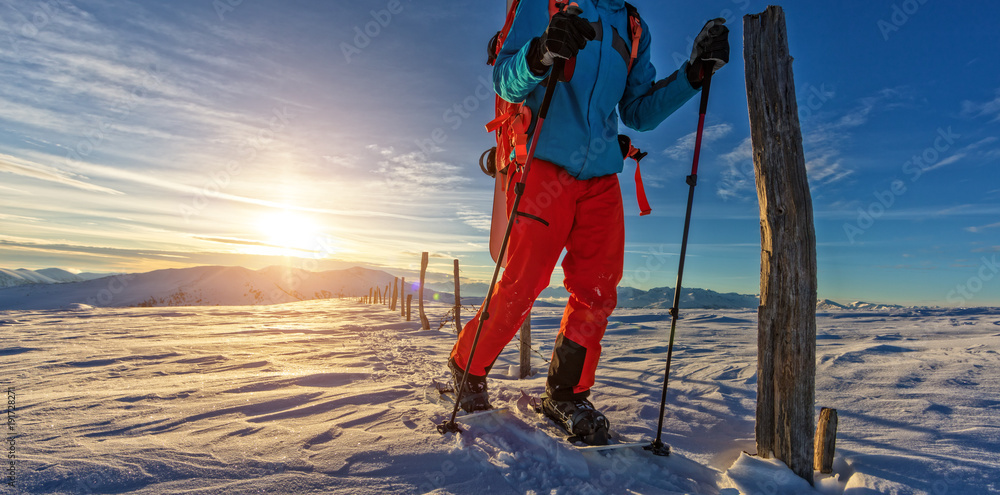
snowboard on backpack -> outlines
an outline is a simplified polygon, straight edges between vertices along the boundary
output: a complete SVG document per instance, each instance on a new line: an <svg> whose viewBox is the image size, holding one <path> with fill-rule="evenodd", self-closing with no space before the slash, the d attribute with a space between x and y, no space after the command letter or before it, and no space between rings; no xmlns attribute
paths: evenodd
<svg viewBox="0 0 1000 495"><path fill-rule="evenodd" d="M482 155L480 162L480 166L486 174L491 176L494 180L493 202L492 206L489 249L493 260L497 263L505 234L508 221L508 215L506 199L506 191L507 181L509 177L507 168L501 171L497 171L496 148L492 148ZM506 255L500 266L506 266L507 262Z"/></svg>

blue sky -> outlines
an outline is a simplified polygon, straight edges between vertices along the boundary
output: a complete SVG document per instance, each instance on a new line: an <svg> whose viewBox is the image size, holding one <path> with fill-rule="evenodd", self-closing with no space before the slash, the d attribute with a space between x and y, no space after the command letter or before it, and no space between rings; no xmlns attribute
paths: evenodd
<svg viewBox="0 0 1000 495"><path fill-rule="evenodd" d="M475 163L492 138L481 127L493 113L484 44L503 21L504 3L385 0L342 2L241 0L152 2L50 0L0 2L0 266L98 271L136 271L209 264L243 265L254 269L282 262L314 270L365 264L400 272L414 269L422 250L434 253L432 270L450 274L451 258L460 258L468 280L487 280L492 266L485 247L492 186ZM1000 305L1000 63L995 55L1000 6L990 2L911 0L904 2L785 2L817 230L820 298L930 305ZM653 62L665 78L689 52L690 39L709 17L729 18L734 60L714 79L684 285L748 293L759 289L759 230L742 63L742 15L763 11L767 2L724 0L689 2L635 1L653 34ZM697 105L693 100L651 133L630 133L638 146L650 152L643 170L654 214L639 218L628 164L622 178L628 234L625 285L643 288L674 285Z"/></svg>

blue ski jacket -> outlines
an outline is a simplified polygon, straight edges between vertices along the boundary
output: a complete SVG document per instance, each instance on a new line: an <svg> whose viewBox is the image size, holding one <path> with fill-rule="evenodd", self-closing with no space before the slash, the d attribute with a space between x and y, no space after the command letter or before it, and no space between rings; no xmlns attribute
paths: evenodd
<svg viewBox="0 0 1000 495"><path fill-rule="evenodd" d="M535 157L560 165L579 180L619 173L623 170L624 161L617 141L619 116L627 126L639 131L652 130L697 93L686 77L686 64L666 78L656 81L656 70L650 60L651 37L644 20L638 56L630 73L627 66L632 54L625 0L576 0L583 10L582 17L592 22L598 37L578 53L575 73L570 81L557 86L535 153ZM544 0L522 0L519 5L516 16L493 70L494 89L499 96L510 102L524 102L536 113L543 99L545 75L535 76L528 67L526 56L532 39L544 34L549 22L549 2Z"/></svg>

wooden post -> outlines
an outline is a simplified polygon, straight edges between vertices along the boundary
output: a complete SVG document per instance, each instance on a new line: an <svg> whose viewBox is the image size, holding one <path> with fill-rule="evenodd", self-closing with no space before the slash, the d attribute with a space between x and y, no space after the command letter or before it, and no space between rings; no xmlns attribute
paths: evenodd
<svg viewBox="0 0 1000 495"><path fill-rule="evenodd" d="M752 150L760 212L761 240L761 294L758 329L758 394L756 434L758 455L767 458L773 455L784 462L794 473L813 483L815 368L817 279L816 246L811 199L804 158L792 69L792 58L789 54L784 14L780 7L770 6L762 14L744 16L744 52Z"/></svg>
<svg viewBox="0 0 1000 495"><path fill-rule="evenodd" d="M372 298L373 300L374 289L370 287L369 294L367 301L368 304L371 304Z"/></svg>
<svg viewBox="0 0 1000 495"><path fill-rule="evenodd" d="M531 347L531 328L530 321L531 317L530 312L520 328L520 378L524 379L530 376L531 372L531 357L530 353Z"/></svg>
<svg viewBox="0 0 1000 495"><path fill-rule="evenodd" d="M460 284L459 259L454 259L454 269L455 289L454 293L455 299L454 315L456 331L456 334L460 333L462 329L461 318L461 307Z"/></svg>
<svg viewBox="0 0 1000 495"><path fill-rule="evenodd" d="M395 276L394 281L392 294L390 302L390 310L393 311L396 309L396 305L398 292L398 288L399 278Z"/></svg>
<svg viewBox="0 0 1000 495"><path fill-rule="evenodd" d="M419 309L419 315L422 327L425 331L430 329L430 325L424 310L424 287L426 270L428 265L429 257L429 252L422 252L421 268L419 290L419 299L418 303Z"/></svg>
<svg viewBox="0 0 1000 495"><path fill-rule="evenodd" d="M405 300L405 294L406 290L405 277L402 277L400 287L400 304L401 316L406 316L407 312Z"/></svg>
<svg viewBox="0 0 1000 495"><path fill-rule="evenodd" d="M838 421L837 410L823 407L817 425L815 441L814 458L814 469L819 471L824 474L829 474L833 472L833 464L835 452L835 444Z"/></svg>
<svg viewBox="0 0 1000 495"><path fill-rule="evenodd" d="M406 321L411 321L411 305L413 296L414 295L411 294L407 295L407 300L405 306Z"/></svg>
<svg viewBox="0 0 1000 495"><path fill-rule="evenodd" d="M385 290L383 294L382 304L388 306L389 304L389 297L390 295L389 290L390 286L388 283L385 288Z"/></svg>

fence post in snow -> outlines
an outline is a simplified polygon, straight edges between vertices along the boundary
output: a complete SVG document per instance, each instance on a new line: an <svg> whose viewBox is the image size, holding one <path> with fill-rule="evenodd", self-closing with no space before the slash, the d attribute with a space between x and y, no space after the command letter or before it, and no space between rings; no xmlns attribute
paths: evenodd
<svg viewBox="0 0 1000 495"><path fill-rule="evenodd" d="M418 303L419 309L419 316L421 321L422 329L426 330L430 330L430 325L424 310L424 288L425 276L429 259L429 252L423 252L422 254L420 279L419 290L419 299Z"/></svg>
<svg viewBox="0 0 1000 495"><path fill-rule="evenodd" d="M400 298L400 302L401 316L406 316L407 312L405 300L406 285L405 284L405 277L401 277L400 292L399 294Z"/></svg>
<svg viewBox="0 0 1000 495"><path fill-rule="evenodd" d="M411 321L411 305L413 296L414 295L411 294L407 295L406 305L405 303L406 322L407 321Z"/></svg>
<svg viewBox="0 0 1000 495"><path fill-rule="evenodd" d="M399 278L395 276L394 280L392 293L389 307L390 311L394 311L396 308L396 303L397 299L398 289Z"/></svg>
<svg viewBox="0 0 1000 495"><path fill-rule="evenodd" d="M757 454L767 459L773 454L798 475L812 483L814 462L814 421L817 278L816 246L811 197L807 178L784 12L780 7L770 6L760 14L744 16L744 59L752 148L759 204L761 235L761 282L758 330L758 390L756 418Z"/></svg>
<svg viewBox="0 0 1000 495"><path fill-rule="evenodd" d="M455 258L454 263L455 293L454 291L455 300L454 315L456 331L456 334L460 333L462 329L461 320L461 307L460 284L459 260Z"/></svg>

